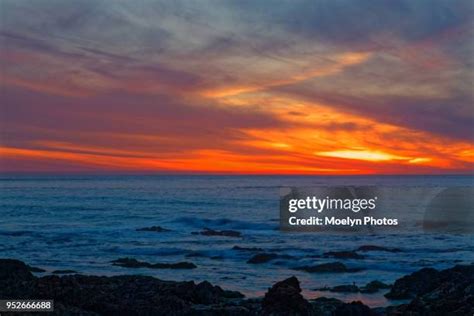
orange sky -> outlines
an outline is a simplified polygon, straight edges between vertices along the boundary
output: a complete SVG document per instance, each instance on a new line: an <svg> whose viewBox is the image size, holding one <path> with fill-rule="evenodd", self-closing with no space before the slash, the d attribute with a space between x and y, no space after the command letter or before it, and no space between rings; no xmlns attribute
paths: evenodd
<svg viewBox="0 0 474 316"><path fill-rule="evenodd" d="M363 1L344 8L327 3L317 8L308 3L291 6L292 10L283 10L292 3L281 2L281 8L256 8L250 3L237 8L226 2L207 6L188 3L178 9L170 2L144 10L119 1L100 6L90 3L67 3L54 5L45 0L27 8L15 2L4 3L5 21L1 26L1 103L0 172L168 172L272 174L405 174L471 173L473 169L473 148L472 73L468 42L473 38L472 13L463 12L463 6L437 5L422 8L408 3L403 12L410 23L401 25L396 18L398 8L377 7L366 10ZM439 12L450 12L453 18L448 21L440 18ZM361 20L378 21L378 29L364 24Z"/></svg>

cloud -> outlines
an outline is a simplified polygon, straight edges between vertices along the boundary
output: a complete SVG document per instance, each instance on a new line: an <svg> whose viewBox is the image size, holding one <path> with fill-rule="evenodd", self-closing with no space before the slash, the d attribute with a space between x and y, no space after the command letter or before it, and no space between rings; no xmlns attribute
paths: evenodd
<svg viewBox="0 0 474 316"><path fill-rule="evenodd" d="M136 165L160 168L199 169L200 162L206 170L268 170L312 172L369 172L440 169L459 170L470 167L468 149L473 140L472 90L473 70L473 14L471 1L414 1L286 0L270 3L263 1L125 1L43 1L3 0L0 27L2 84L2 142L12 153L25 150L21 159L39 159L38 164L49 170L52 164L44 161L33 151L46 152L63 168L69 169L68 158L83 167L97 159L105 164L110 157L112 167ZM414 158L410 160L385 160L386 167L369 161L351 162L350 168L342 168L340 158L315 156L314 152L342 152L355 145L372 152ZM10 160L10 167L27 165ZM442 154L445 158L431 159Z"/></svg>

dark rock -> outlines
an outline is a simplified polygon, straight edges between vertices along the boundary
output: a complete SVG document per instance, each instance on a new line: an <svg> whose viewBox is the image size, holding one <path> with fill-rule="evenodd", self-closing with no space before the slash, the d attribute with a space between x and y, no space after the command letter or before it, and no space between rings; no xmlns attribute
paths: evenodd
<svg viewBox="0 0 474 316"><path fill-rule="evenodd" d="M217 286L213 286L212 284L207 281L204 281L196 285L195 291L197 298L201 304L213 304L217 303L222 300L222 298L234 299L239 298L245 297L239 292L233 291L224 291L221 287Z"/></svg>
<svg viewBox="0 0 474 316"><path fill-rule="evenodd" d="M359 301L343 304L339 306L335 309L334 316L369 316L374 315L370 308Z"/></svg>
<svg viewBox="0 0 474 316"><path fill-rule="evenodd" d="M380 289L387 289L391 287L391 286L383 283L379 281L373 281L362 287L360 288L354 284L350 285L341 285L333 287L328 287L318 288L314 290L319 291L342 292L349 293L354 293L358 292L365 293L374 293L378 291Z"/></svg>
<svg viewBox="0 0 474 316"><path fill-rule="evenodd" d="M387 315L431 315L435 316L454 315L474 315L474 265L469 266L456 266L450 269L439 271L432 269L423 269L408 276L402 278L396 281L392 289L386 296L390 298L411 297L415 297L409 304L405 304L387 309Z"/></svg>
<svg viewBox="0 0 474 316"><path fill-rule="evenodd" d="M337 262L330 262L332 263L327 263L311 266L303 266L294 268L295 270L299 270L308 272L313 273L335 273L352 272L356 272L361 271L361 269L351 268L347 268L343 263Z"/></svg>
<svg viewBox="0 0 474 316"><path fill-rule="evenodd" d="M16 260L0 260L0 295L2 299L8 298L25 299L55 299L55 315L238 315L238 311L245 313L247 307L232 302L242 299L243 295L238 292L224 290L207 282L203 283L163 281L152 277L142 276L123 276L105 277L76 275L51 275L38 278L32 275L25 264ZM207 306L204 314L198 312L200 306Z"/></svg>
<svg viewBox="0 0 474 316"><path fill-rule="evenodd" d="M125 257L127 258L120 258L113 261L112 262L113 265L129 268L139 268L164 269L192 269L198 267L193 263L188 262L168 263L156 263L154 264L146 262L139 261L135 259Z"/></svg>
<svg viewBox="0 0 474 316"><path fill-rule="evenodd" d="M245 247L237 246L237 245L232 248L234 250L242 251L259 252L260 252L264 250L262 248L254 247Z"/></svg>
<svg viewBox="0 0 474 316"><path fill-rule="evenodd" d="M194 232L191 234L198 234L206 236L216 236L235 237L241 237L241 233L237 231L229 230L225 230L219 231L207 228L204 228L204 230L200 232Z"/></svg>
<svg viewBox="0 0 474 316"><path fill-rule="evenodd" d="M425 293L430 290L438 284L439 284L439 273L436 269L430 268L424 268L420 270L409 275L403 277L397 280L394 284L390 292L384 295L390 299L407 299L414 298L416 295Z"/></svg>
<svg viewBox="0 0 474 316"><path fill-rule="evenodd" d="M29 265L27 266L30 272L38 273L42 273L47 271L41 268L30 266Z"/></svg>
<svg viewBox="0 0 474 316"><path fill-rule="evenodd" d="M78 273L74 270L55 270L51 272L54 274L71 274Z"/></svg>
<svg viewBox="0 0 474 316"><path fill-rule="evenodd" d="M450 269L439 271L432 269L423 269L403 278L397 280L393 286L392 291L386 295L389 297L415 297L410 303L401 305L394 307L387 308L387 315L431 315L435 316L454 315L474 315L474 266L456 266ZM427 285L422 283L427 281Z"/></svg>
<svg viewBox="0 0 474 316"><path fill-rule="evenodd" d="M18 260L10 259L0 259L0 299L23 299L30 298L36 285L36 279L30 271L29 267L24 263Z"/></svg>
<svg viewBox="0 0 474 316"><path fill-rule="evenodd" d="M322 255L325 257L329 257L341 259L363 259L364 257L365 256L361 255L354 251L337 251L335 252L327 252Z"/></svg>
<svg viewBox="0 0 474 316"><path fill-rule="evenodd" d="M391 288L391 285L386 284L382 282L375 280L374 280L365 285L364 287L360 288L360 292L363 293L374 293L380 290L381 289L387 289Z"/></svg>
<svg viewBox="0 0 474 316"><path fill-rule="evenodd" d="M355 285L338 285L340 286L336 286L330 289L331 292L337 292L350 293L359 292L359 288Z"/></svg>
<svg viewBox="0 0 474 316"><path fill-rule="evenodd" d="M276 283L266 293L262 302L262 310L261 315L312 315L312 306L301 294L301 290L298 279L294 276Z"/></svg>
<svg viewBox="0 0 474 316"><path fill-rule="evenodd" d="M314 291L329 291L333 288L326 286L319 288L315 288Z"/></svg>
<svg viewBox="0 0 474 316"><path fill-rule="evenodd" d="M152 227L147 227L136 229L136 231L140 231L155 232L167 232L172 231L164 228L160 226L150 226Z"/></svg>
<svg viewBox="0 0 474 316"><path fill-rule="evenodd" d="M389 248L380 246L372 245L364 245L355 250L364 252L375 251L394 252L401 252L402 250L398 248Z"/></svg>
<svg viewBox="0 0 474 316"><path fill-rule="evenodd" d="M197 257L206 257L206 255L205 254L200 252L195 251L193 252L192 252L188 254L187 254L184 256L188 258Z"/></svg>
<svg viewBox="0 0 474 316"><path fill-rule="evenodd" d="M374 314L369 307L360 302L345 303L337 299L333 298L329 298L321 297L311 301L313 308L313 315L322 316L371 316L375 316L375 312Z"/></svg>
<svg viewBox="0 0 474 316"><path fill-rule="evenodd" d="M278 258L278 256L277 254L269 253L260 253L255 255L247 261L247 263L252 264L259 264L268 262L277 258Z"/></svg>
<svg viewBox="0 0 474 316"><path fill-rule="evenodd" d="M320 297L310 301L311 304L313 308L314 315L329 316L333 316L337 308L345 303L337 299L333 298Z"/></svg>

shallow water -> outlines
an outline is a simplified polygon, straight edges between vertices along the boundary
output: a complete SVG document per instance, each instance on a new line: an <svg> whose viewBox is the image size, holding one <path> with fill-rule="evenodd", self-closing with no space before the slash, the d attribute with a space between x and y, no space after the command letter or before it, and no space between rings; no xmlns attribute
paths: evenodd
<svg viewBox="0 0 474 316"><path fill-rule="evenodd" d="M58 269L72 269L81 273L106 275L125 274L144 274L170 280L207 280L228 289L240 291L251 297L260 296L276 281L295 275L301 280L305 296L310 299L319 296L336 297L346 300L360 299L373 307L390 304L380 292L376 294L345 294L313 291L317 288L354 283L361 286L373 280L391 283L399 277L424 267L446 268L458 263L474 263L474 247L472 235L411 234L393 235L335 235L311 233L285 233L279 231L279 186L358 185L434 186L461 186L473 184L473 178L468 176L399 176L345 177L247 176L10 176L0 176L0 257L21 259L31 265L41 267L50 271ZM350 267L365 268L362 272L337 274L313 274L292 270L296 266L336 261L314 257L328 251L351 250L367 244L401 248L401 253L379 252L367 252L365 260L342 260ZM110 265L110 261L125 256L154 263L163 262L191 261L199 267L192 270L169 270L129 269ZM236 245L243 247L257 247L269 252L292 256L286 259L278 259L265 264L253 265L245 263L254 253L231 249ZM206 227L218 230L228 229L242 232L242 238L213 237L190 234ZM135 229L156 225L172 230L166 233L140 232Z"/></svg>

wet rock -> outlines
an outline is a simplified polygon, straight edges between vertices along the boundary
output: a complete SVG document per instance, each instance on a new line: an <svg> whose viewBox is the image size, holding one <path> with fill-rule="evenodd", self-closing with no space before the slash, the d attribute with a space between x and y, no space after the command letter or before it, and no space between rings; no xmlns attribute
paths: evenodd
<svg viewBox="0 0 474 316"><path fill-rule="evenodd" d="M359 301L343 304L339 306L335 309L334 316L369 316L374 315L370 308Z"/></svg>
<svg viewBox="0 0 474 316"><path fill-rule="evenodd" d="M30 272L38 273L42 273L47 271L41 268L30 266L29 265L27 266Z"/></svg>
<svg viewBox="0 0 474 316"><path fill-rule="evenodd" d="M330 263L326 263L317 265L309 266L303 266L294 268L295 270L299 270L311 273L336 273L353 272L357 272L362 270L358 268L348 268L347 266L340 262L332 262Z"/></svg>
<svg viewBox="0 0 474 316"><path fill-rule="evenodd" d="M264 250L262 248L254 247L245 247L237 246L237 245L232 248L234 250L243 251L256 252L260 252Z"/></svg>
<svg viewBox="0 0 474 316"><path fill-rule="evenodd" d="M152 226L150 227L139 228L135 230L137 231L141 231L154 232L170 232L171 230L163 228L164 227L158 226Z"/></svg>
<svg viewBox="0 0 474 316"><path fill-rule="evenodd" d="M390 292L384 295L390 299L407 299L414 298L416 295L425 293L436 286L440 282L439 277L439 273L436 269L430 268L424 268L420 270L396 280Z"/></svg>
<svg viewBox="0 0 474 316"><path fill-rule="evenodd" d="M301 290L298 279L294 276L276 283L266 293L262 302L262 308L261 315L312 315L312 306L301 294Z"/></svg>
<svg viewBox="0 0 474 316"><path fill-rule="evenodd" d="M277 254L269 253L260 253L255 255L247 261L247 263L252 264L260 264L268 262L277 258L278 258L278 256Z"/></svg>
<svg viewBox="0 0 474 316"><path fill-rule="evenodd" d="M375 280L370 282L363 287L360 288L360 292L363 293L374 293L380 290L381 289L387 289L391 288L391 285L386 284L382 282Z"/></svg>
<svg viewBox="0 0 474 316"><path fill-rule="evenodd" d="M214 286L206 280L196 285L195 292L197 297L199 301L203 304L212 304L217 303L223 298L230 298L228 299L237 298L241 298L245 297L239 292L233 291L225 291L218 286Z"/></svg>
<svg viewBox="0 0 474 316"><path fill-rule="evenodd" d="M363 259L364 257L365 256L361 255L354 251L336 251L334 252L327 252L322 255L325 257L330 257L340 259Z"/></svg>
<svg viewBox="0 0 474 316"><path fill-rule="evenodd" d="M120 258L113 261L112 262L113 265L129 268L139 268L164 269L193 269L197 267L194 263L189 262L167 263L156 263L154 264L146 262L136 260L136 259L125 257L127 258Z"/></svg>
<svg viewBox="0 0 474 316"><path fill-rule="evenodd" d="M313 315L322 316L375 316L376 314L367 306L360 302L345 303L337 299L333 298L328 298L322 297L312 300L311 302L313 309Z"/></svg>
<svg viewBox="0 0 474 316"><path fill-rule="evenodd" d="M36 279L30 271L30 268L24 263L18 260L10 259L0 259L0 298L5 299L11 298L12 299L30 298L34 290L36 283Z"/></svg>
<svg viewBox="0 0 474 316"><path fill-rule="evenodd" d="M474 315L474 266L458 266L452 268L440 271L433 269L423 269L397 280L394 284L391 291L385 296L389 298L414 298L409 304L405 304L387 309L387 315L431 315L435 316L450 315Z"/></svg>
<svg viewBox="0 0 474 316"><path fill-rule="evenodd" d="M391 248L373 245L364 245L355 250L364 252L375 251L394 252L394 253L399 252L403 251L402 250L398 248Z"/></svg>
<svg viewBox="0 0 474 316"><path fill-rule="evenodd" d="M241 237L241 233L237 231L229 230L222 230L220 231L207 228L204 228L204 230L200 232L194 232L191 234L198 234L206 236L216 236L235 237Z"/></svg>
<svg viewBox="0 0 474 316"><path fill-rule="evenodd" d="M355 285L338 285L340 286L336 286L330 289L331 292L335 292L352 293L359 292L359 287L358 287Z"/></svg>
<svg viewBox="0 0 474 316"><path fill-rule="evenodd" d="M345 303L337 299L333 298L320 297L312 300L310 302L312 306L314 315L329 316L333 316L337 308Z"/></svg>
<svg viewBox="0 0 474 316"><path fill-rule="evenodd" d="M474 266L456 266L456 267L439 272L439 276L437 283L433 284L431 289L417 295L410 303L392 307L387 309L387 315L391 316L400 315L423 315L438 316L451 315L455 316L474 315Z"/></svg>
<svg viewBox="0 0 474 316"><path fill-rule="evenodd" d="M333 288L329 287L318 288L314 290L319 291L342 292L345 293L354 293L358 292L365 293L374 293L380 290L381 289L387 289L391 287L391 285L388 285L379 281L372 281L363 287L359 287L354 284L350 285L340 285L332 287Z"/></svg>
<svg viewBox="0 0 474 316"><path fill-rule="evenodd" d="M237 311L244 312L248 307L239 308L239 301L244 296L238 292L224 290L207 282L202 283L163 281L152 277L142 276L121 276L105 277L76 275L51 275L38 278L32 275L27 266L19 260L0 260L0 298L20 298L55 299L55 315L237 315ZM198 313L199 306L206 306L206 313Z"/></svg>
<svg viewBox="0 0 474 316"><path fill-rule="evenodd" d="M73 274L78 272L74 270L69 270L65 269L67 270L55 270L51 272L54 274Z"/></svg>

